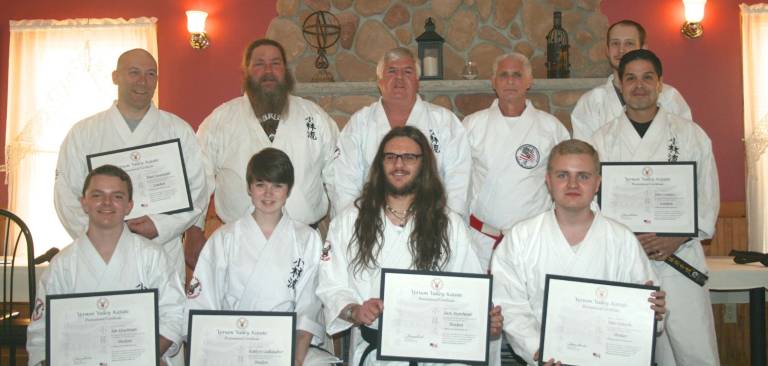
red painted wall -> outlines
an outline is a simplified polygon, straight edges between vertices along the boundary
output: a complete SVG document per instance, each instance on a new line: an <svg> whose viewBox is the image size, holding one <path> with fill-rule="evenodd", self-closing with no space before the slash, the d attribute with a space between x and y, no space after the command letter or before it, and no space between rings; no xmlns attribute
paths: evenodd
<svg viewBox="0 0 768 366"><path fill-rule="evenodd" d="M240 65L243 49L252 40L263 37L270 22L276 15L275 0L150 0L113 1L95 0L3 0L0 10L0 144L4 146L7 103L9 20L32 19L101 18L129 18L147 16L158 18L158 42L160 107L179 115L196 128L213 108L225 101L240 94ZM189 46L185 11L193 8L209 12L206 30L211 38L212 45L206 50L194 50ZM0 207L7 207L7 187L0 186Z"/></svg>
<svg viewBox="0 0 768 366"><path fill-rule="evenodd" d="M681 0L603 0L601 7L611 23L627 18L643 24L648 34L647 46L662 59L664 81L676 87L686 99L692 110L694 120L699 123L711 138L719 172L721 201L745 201L745 160L743 139L743 102L739 3L755 4L758 0L711 0L707 2L703 22L704 34L701 38L690 40L682 37L679 30L684 20L684 8Z"/></svg>

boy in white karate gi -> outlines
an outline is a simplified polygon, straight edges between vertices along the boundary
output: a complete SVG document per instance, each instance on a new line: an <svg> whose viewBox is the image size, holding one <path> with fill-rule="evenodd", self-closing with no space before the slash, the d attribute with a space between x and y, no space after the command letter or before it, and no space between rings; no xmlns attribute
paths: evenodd
<svg viewBox="0 0 768 366"><path fill-rule="evenodd" d="M168 264L170 260L162 247L130 231L124 221L133 206L132 197L133 192L130 177L120 168L110 165L105 165L92 170L86 177L80 201L83 210L89 218L87 231L53 258L48 269L38 283L34 310L28 330L27 348L30 366L44 364L46 336L45 303L46 295L113 291L152 288L158 289L158 301L161 365L179 364L181 357L176 357L171 361L170 356L177 355L182 335L183 293L180 281L173 267Z"/></svg>
<svg viewBox="0 0 768 366"><path fill-rule="evenodd" d="M314 349L309 353L311 343L320 343L325 335L321 314L321 301L316 297L318 256L322 249L321 238L316 230L291 218L283 208L294 184L294 168L288 156L283 151L273 148L265 148L253 156L247 164L246 187L253 206L251 213L218 229L208 240L201 253L187 291L187 305L185 313L192 309L297 312L296 351L296 365L301 365L323 354Z"/></svg>
<svg viewBox="0 0 768 366"><path fill-rule="evenodd" d="M552 274L633 283L658 283L656 275L634 234L625 226L603 216L590 206L600 185L599 160L597 153L591 145L579 140L566 140L555 146L550 154L547 168L546 183L555 204L555 208L518 223L507 234L493 255L491 269L494 279L493 300L496 305L500 305L504 319L504 331L517 354L530 364L535 364L538 357L546 274ZM665 311L665 292L654 292L649 301L659 320ZM666 341L663 334L660 342Z"/></svg>

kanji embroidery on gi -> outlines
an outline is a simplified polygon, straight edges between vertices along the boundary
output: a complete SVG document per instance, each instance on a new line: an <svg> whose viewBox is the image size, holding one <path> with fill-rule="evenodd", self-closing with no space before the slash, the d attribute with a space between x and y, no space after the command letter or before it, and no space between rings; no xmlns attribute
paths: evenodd
<svg viewBox="0 0 768 366"><path fill-rule="evenodd" d="M288 280L287 287L291 289L295 289L296 284L300 277L303 272L304 263L303 259L299 258L293 261L293 266L290 272L290 275Z"/></svg>

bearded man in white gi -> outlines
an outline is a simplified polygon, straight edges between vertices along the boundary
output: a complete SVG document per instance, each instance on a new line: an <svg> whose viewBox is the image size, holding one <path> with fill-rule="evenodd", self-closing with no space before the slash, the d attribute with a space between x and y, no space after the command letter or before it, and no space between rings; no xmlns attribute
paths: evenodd
<svg viewBox="0 0 768 366"><path fill-rule="evenodd" d="M382 99L354 113L339 136L337 157L334 163L334 193L333 208L337 214L344 209L353 205L354 200L360 196L382 138L393 128L407 125L417 128L429 139L430 145L436 157L439 174L446 191L448 207L461 216L466 217L471 158L465 130L455 115L445 108L423 101L417 93L419 88L420 65L407 48L395 48L386 52L379 61L377 68L378 85Z"/></svg>
<svg viewBox="0 0 768 366"><path fill-rule="evenodd" d="M656 275L633 233L623 225L601 215L598 211L589 207L600 184L598 155L591 145L579 140L566 140L555 146L550 154L547 166L546 185L554 201L554 208L519 223L506 235L492 258L491 272L494 276L493 302L501 307L504 318L504 331L517 354L529 364L537 364L546 280L546 274L553 274L639 284L658 283ZM654 292L654 298L648 300L660 320L665 310L664 291ZM658 343L665 341L663 334Z"/></svg>
<svg viewBox="0 0 768 366"><path fill-rule="evenodd" d="M317 269L322 243L319 233L307 225L292 219L283 209L294 185L294 168L289 158L282 150L266 148L253 156L248 163L246 176L247 190L254 208L251 213L218 229L209 239L201 253L187 292L186 314L190 309L296 312L296 365L303 365L311 343L317 344L323 341L325 335L321 311L321 303L315 294L317 283ZM313 357L306 357L308 364Z"/></svg>
<svg viewBox="0 0 768 366"><path fill-rule="evenodd" d="M331 166L339 127L322 108L310 101L290 94L294 86L294 79L287 65L284 48L276 40L260 39L251 43L244 52L243 69L243 95L227 102L216 108L203 122L198 130L198 137L211 171L209 180L214 183L213 191L216 214L225 223L234 222L252 211L247 191L243 187L247 163L254 154L267 147L279 148L289 156L295 168L295 185L286 203L286 210L293 219L308 225L315 225L327 214L329 203L324 187L332 179ZM188 231L189 239L186 244L188 264L193 267L200 249L205 240L202 233L203 221Z"/></svg>
<svg viewBox="0 0 768 366"><path fill-rule="evenodd" d="M574 138L586 140L601 126L622 114L625 102L620 91L620 80L618 72L618 66L622 56L629 51L648 48L645 43L646 37L645 29L639 23L629 20L622 20L611 25L608 29L606 37L606 55L613 71L604 85L599 86L582 95L573 110L571 116L571 120ZM691 119L691 111L681 94L674 87L662 83L662 89L658 100L659 104L671 113L679 115L687 119Z"/></svg>
<svg viewBox="0 0 768 366"><path fill-rule="evenodd" d="M385 135L375 155L368 180L359 199L332 221L320 258L318 294L324 305L327 332L332 335L352 327L350 365L407 365L407 362L376 361L375 347L378 318L383 312L383 301L379 299L381 268L389 268L474 273L480 273L481 269L477 259L469 244L468 234L460 216L446 208L444 189L437 172L437 163L429 141L415 126L395 127ZM499 335L501 323L499 308L492 310L492 334Z"/></svg>
<svg viewBox="0 0 768 366"><path fill-rule="evenodd" d="M134 49L124 53L119 57L116 70L112 74L113 82L118 86L118 98L111 108L81 121L73 126L62 143L59 153L56 171L54 203L60 220L72 238L77 238L85 232L89 218L84 214L79 201L79 194L88 171L86 156L92 154L174 139L179 139L185 165L193 210L172 214L151 214L128 220L127 225L131 231L163 246L173 266L183 281L184 271L183 251L181 245L181 234L196 221L207 203L206 179L202 153L191 126L173 114L158 109L151 103L157 84L157 64L152 55L142 49Z"/></svg>
<svg viewBox="0 0 768 366"><path fill-rule="evenodd" d="M628 53L622 58L619 68L622 91L626 104L626 112L597 131L592 137L595 147L604 161L630 162L635 161L696 161L699 236L692 238L668 237L657 237L655 233L639 234L638 238L669 294L667 302L670 313L666 323L672 350L659 347L658 355L666 354L668 358L659 362L664 365L719 365L719 359L708 287L699 285L683 275L664 261L673 254L706 275L708 271L700 240L713 237L720 203L717 171L710 140L702 129L692 121L671 113L659 104L658 100L662 87L662 68L660 60L652 52L645 50L636 50Z"/></svg>
<svg viewBox="0 0 768 366"><path fill-rule="evenodd" d="M27 345L30 366L44 364L46 335L45 298L49 295L157 288L161 365L184 364L180 353L172 363L168 356L177 354L182 337L183 310L184 298L180 280L173 269L168 267L168 256L161 247L141 236L131 232L124 219L133 207L132 196L133 192L130 177L120 168L110 165L103 165L88 173L82 188L81 208L89 219L86 232L56 255L38 283L34 310L28 330Z"/></svg>
<svg viewBox="0 0 768 366"><path fill-rule="evenodd" d="M474 249L486 271L490 265L491 254L502 238L502 232L508 230L517 222L551 208L551 199L543 183L546 168L544 164L552 147L559 142L569 138L569 133L556 117L535 108L527 98L527 90L531 87L533 80L530 62L523 54L509 53L498 57L494 60L492 83L498 97L490 107L467 116L463 121L471 147L472 161L472 176L470 188L470 226L475 230L470 230Z"/></svg>

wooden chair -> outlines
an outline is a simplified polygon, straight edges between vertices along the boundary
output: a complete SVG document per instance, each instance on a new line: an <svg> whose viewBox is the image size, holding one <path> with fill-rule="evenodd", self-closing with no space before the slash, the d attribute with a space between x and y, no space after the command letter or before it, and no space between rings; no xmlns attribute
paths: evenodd
<svg viewBox="0 0 768 366"><path fill-rule="evenodd" d="M16 215L6 210L0 209L0 220L2 255L2 296L3 302L0 308L0 346L9 349L9 362L11 366L16 365L16 348L25 348L27 327L30 322L30 315L33 311L36 287L34 250L32 236L26 224ZM19 288L14 289L14 278L17 274L17 267L24 268L18 257L20 245L26 245L27 259L25 264L27 269L26 274L28 285L29 304L27 310L21 303L25 300L19 298Z"/></svg>

